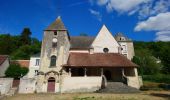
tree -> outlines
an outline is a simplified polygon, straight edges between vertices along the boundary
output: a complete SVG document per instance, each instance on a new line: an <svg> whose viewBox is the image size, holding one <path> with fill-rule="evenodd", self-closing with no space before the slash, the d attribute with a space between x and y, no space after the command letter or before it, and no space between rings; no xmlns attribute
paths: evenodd
<svg viewBox="0 0 170 100"><path fill-rule="evenodd" d="M88 36L88 34L84 33L80 33L80 36Z"/></svg>
<svg viewBox="0 0 170 100"><path fill-rule="evenodd" d="M19 64L11 64L7 69L5 73L6 77L19 78L27 74L29 70L28 69L28 68L21 67Z"/></svg>
<svg viewBox="0 0 170 100"><path fill-rule="evenodd" d="M29 28L24 28L21 34L21 41L23 44L24 45L30 45L31 43L31 37L30 37L32 33L31 32Z"/></svg>

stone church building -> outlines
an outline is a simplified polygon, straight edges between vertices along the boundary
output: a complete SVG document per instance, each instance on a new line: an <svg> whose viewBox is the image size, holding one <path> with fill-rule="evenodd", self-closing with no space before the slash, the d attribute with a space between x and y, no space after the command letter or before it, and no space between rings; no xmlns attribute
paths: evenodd
<svg viewBox="0 0 170 100"><path fill-rule="evenodd" d="M44 36L42 41L41 54L34 55L30 58L29 73L25 77L21 79L19 89L19 93L35 93L33 92L42 93L51 92L55 93L78 92L93 92L101 89L106 87L109 82L119 82L131 87L139 89L140 87L140 79L138 75L137 68L138 66L131 61L134 55L133 41L129 39L121 33L117 33L114 37L104 24L96 37L80 36L70 37L69 32L64 25L60 17L58 17L55 21L44 30Z"/></svg>

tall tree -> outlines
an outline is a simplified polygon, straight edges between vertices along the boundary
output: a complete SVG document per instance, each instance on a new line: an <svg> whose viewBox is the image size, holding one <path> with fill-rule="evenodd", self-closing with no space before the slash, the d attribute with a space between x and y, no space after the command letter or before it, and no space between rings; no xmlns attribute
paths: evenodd
<svg viewBox="0 0 170 100"><path fill-rule="evenodd" d="M29 28L24 28L21 34L21 41L23 45L30 45L31 43L31 34L32 34Z"/></svg>

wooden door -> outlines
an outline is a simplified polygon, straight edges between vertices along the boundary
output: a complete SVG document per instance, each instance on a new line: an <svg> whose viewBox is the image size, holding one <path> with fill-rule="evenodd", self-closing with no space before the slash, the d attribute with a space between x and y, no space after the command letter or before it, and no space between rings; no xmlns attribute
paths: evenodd
<svg viewBox="0 0 170 100"><path fill-rule="evenodd" d="M53 78L49 78L48 82L47 91L47 92L51 92L54 93L55 91L55 79Z"/></svg>

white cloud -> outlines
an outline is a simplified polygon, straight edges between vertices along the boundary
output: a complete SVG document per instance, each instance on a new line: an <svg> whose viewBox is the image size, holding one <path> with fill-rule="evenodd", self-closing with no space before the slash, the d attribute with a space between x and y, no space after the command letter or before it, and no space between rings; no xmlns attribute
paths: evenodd
<svg viewBox="0 0 170 100"><path fill-rule="evenodd" d="M166 12L168 13L161 13L153 17L149 17L146 21L139 22L135 28L135 31L139 31L143 30L148 31L165 31L170 30L170 12Z"/></svg>
<svg viewBox="0 0 170 100"><path fill-rule="evenodd" d="M106 8L108 12L117 11L119 13L131 12L131 13L135 11L135 13L137 8L138 10L139 5L145 3L152 1L150 0L89 0L91 4L95 4L94 3L98 5L99 6L106 6Z"/></svg>
<svg viewBox="0 0 170 100"><path fill-rule="evenodd" d="M92 9L89 9L90 13L93 15L100 21L102 20L102 16L100 12Z"/></svg>
<svg viewBox="0 0 170 100"><path fill-rule="evenodd" d="M170 0L152 0L152 1L142 5L140 8L139 13L137 14L139 14L138 18L140 19L144 19L154 15L156 15L160 13L163 13L168 12L170 5Z"/></svg>
<svg viewBox="0 0 170 100"><path fill-rule="evenodd" d="M160 32L157 32L156 35L157 36L155 40L158 41L170 41L170 31L164 31Z"/></svg>
<svg viewBox="0 0 170 100"><path fill-rule="evenodd" d="M155 14L167 12L169 8L170 4L170 0L161 0L156 2L154 7L153 8L151 12L151 14Z"/></svg>
<svg viewBox="0 0 170 100"><path fill-rule="evenodd" d="M99 5L103 5L107 4L109 0L97 0L97 4Z"/></svg>
<svg viewBox="0 0 170 100"><path fill-rule="evenodd" d="M157 35L156 40L166 41L170 41L170 12L165 12L167 13L161 13L155 16L151 17L150 17L145 21L139 22L135 28L134 30L137 31L157 31L156 35L156 37Z"/></svg>
<svg viewBox="0 0 170 100"><path fill-rule="evenodd" d="M107 9L109 12L114 10L118 12L122 12L120 13L124 12L128 12L131 11L135 9L141 4L149 2L151 0L125 0L127 1L123 0L109 0L107 5Z"/></svg>

